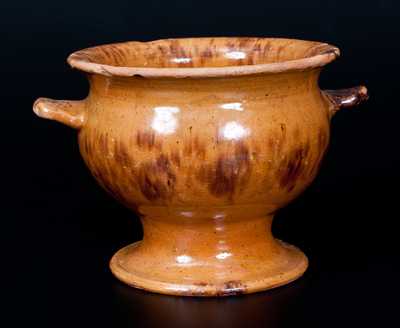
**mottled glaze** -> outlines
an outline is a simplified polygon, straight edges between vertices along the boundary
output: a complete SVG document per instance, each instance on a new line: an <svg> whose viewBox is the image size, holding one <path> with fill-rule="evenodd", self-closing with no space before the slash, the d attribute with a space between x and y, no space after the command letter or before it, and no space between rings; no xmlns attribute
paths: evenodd
<svg viewBox="0 0 400 328"><path fill-rule="evenodd" d="M71 65L88 73L90 92L86 99L79 101L56 101L40 97L34 104L34 112L42 117L57 120L78 130L80 150L84 160L99 184L118 200L139 214L144 228L143 240L123 248L111 259L111 269L116 277L130 285L147 290L174 295L217 296L256 292L285 284L301 276L307 267L307 259L301 250L273 238L270 230L274 213L301 193L313 181L328 146L330 119L339 109L358 104L367 98L366 87L321 92L318 86L320 68L340 55L337 48L324 43L285 39L251 38L195 38L123 43L90 48L72 54L68 60Z"/></svg>

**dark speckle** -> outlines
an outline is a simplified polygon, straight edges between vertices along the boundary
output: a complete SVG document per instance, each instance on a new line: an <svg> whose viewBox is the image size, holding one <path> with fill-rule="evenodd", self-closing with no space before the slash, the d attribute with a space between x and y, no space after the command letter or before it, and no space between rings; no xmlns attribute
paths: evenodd
<svg viewBox="0 0 400 328"><path fill-rule="evenodd" d="M158 49L161 54L162 55L166 55L168 51L164 46L160 45L159 44Z"/></svg>

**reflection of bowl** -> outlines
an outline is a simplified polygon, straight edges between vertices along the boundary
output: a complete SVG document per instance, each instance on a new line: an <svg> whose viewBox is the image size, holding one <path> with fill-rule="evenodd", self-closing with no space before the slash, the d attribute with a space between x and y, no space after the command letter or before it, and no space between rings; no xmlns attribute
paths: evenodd
<svg viewBox="0 0 400 328"><path fill-rule="evenodd" d="M308 283L307 279L302 278L298 283L266 292L242 297L222 298L182 298L153 294L130 288L116 281L113 287L113 296L116 306L115 310L111 309L117 321L117 325L128 327L134 322L140 327L140 322L145 321L147 327L242 327L246 326L269 327L291 327L293 323L300 324L306 323L303 317L298 315L299 309L304 308L307 294L303 292Z"/></svg>
<svg viewBox="0 0 400 328"><path fill-rule="evenodd" d="M302 192L315 176L328 143L330 118L338 109L356 104L367 97L365 87L320 92L317 82L321 67L335 59L339 52L337 48L322 43L284 39L235 38L165 39L147 43L133 42L102 46L79 51L71 55L68 60L71 65L88 73L91 86L89 96L83 101L59 101L41 98L34 103L34 110L39 116L57 120L78 129L81 154L95 178L113 196L140 214L144 229L143 241L128 246L117 252L111 261L111 269L119 279L135 287L168 294L209 296L256 292L285 284L301 276L307 267L307 259L299 249L272 238L270 229L274 213Z"/></svg>

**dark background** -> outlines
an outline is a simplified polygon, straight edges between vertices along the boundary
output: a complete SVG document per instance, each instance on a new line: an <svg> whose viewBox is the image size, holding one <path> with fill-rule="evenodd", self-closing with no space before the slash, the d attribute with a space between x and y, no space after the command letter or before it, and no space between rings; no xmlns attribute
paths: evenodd
<svg viewBox="0 0 400 328"><path fill-rule="evenodd" d="M380 326L385 327L398 325L397 312L399 294L398 217L399 159L399 69L400 5L394 0L366 1L154 1L4 1L0 3L1 143L1 235L4 242L1 272L7 276L2 280L3 320L12 320L3 328L27 325L45 327L145 327L170 326L181 327L310 326L321 327ZM108 268L109 258L121 247L141 238L141 227L138 219L100 189L80 159L75 131L54 122L38 119L32 112L32 103L39 95L59 99L78 99L86 97L88 86L84 75L70 69L65 61L68 54L81 48L112 42L187 36L268 36L297 38L329 42L342 48L342 57L324 70L320 82L322 88L333 89L365 84L370 90L370 101L355 110L343 110L333 118L331 146L317 179L301 197L277 214L273 229L276 236L300 247L310 258L310 267L303 278L287 286L259 294L219 299L180 298L146 293L125 286L114 279Z"/></svg>

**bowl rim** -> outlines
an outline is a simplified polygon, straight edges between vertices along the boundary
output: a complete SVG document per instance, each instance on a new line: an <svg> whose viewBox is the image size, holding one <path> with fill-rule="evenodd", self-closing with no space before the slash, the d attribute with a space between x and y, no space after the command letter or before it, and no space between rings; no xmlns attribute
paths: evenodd
<svg viewBox="0 0 400 328"><path fill-rule="evenodd" d="M340 56L340 52L339 48L328 43L297 39L288 38L248 37L199 37L197 38L173 38L161 39L150 41L130 41L105 44L76 51L69 55L67 59L68 64L73 68L89 73L99 74L105 76L160 78L188 78L227 77L260 74L269 74L307 70L324 66L333 61ZM130 43L141 44L152 44L152 43L202 39L223 39L237 40L244 38L250 38L273 41L276 40L283 40L305 42L311 42L315 44L312 48L315 48L315 54L309 57L305 57L298 59L269 63L248 65L238 65L214 67L157 67L119 66L99 63L94 60L87 54L95 49L112 47L118 45L122 45Z"/></svg>

